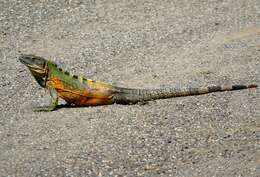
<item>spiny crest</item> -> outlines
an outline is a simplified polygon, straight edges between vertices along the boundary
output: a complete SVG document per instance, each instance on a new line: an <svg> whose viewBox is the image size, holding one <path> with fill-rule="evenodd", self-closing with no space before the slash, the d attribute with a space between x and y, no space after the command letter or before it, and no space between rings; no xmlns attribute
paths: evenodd
<svg viewBox="0 0 260 177"><path fill-rule="evenodd" d="M55 64L53 61L53 64L56 68L58 66L56 62Z"/></svg>
<svg viewBox="0 0 260 177"><path fill-rule="evenodd" d="M55 67L57 68L58 67L57 63L50 60L48 60L48 63L50 63Z"/></svg>
<svg viewBox="0 0 260 177"><path fill-rule="evenodd" d="M67 75L73 78L74 79L76 79L82 83L86 81L88 80L86 79L82 76L75 75L70 73L67 71L63 71L63 69L59 67L58 68L56 63L56 66L58 70L66 75ZM54 62L53 64L55 64Z"/></svg>
<svg viewBox="0 0 260 177"><path fill-rule="evenodd" d="M71 76L76 79L78 79L78 76L76 75Z"/></svg>
<svg viewBox="0 0 260 177"><path fill-rule="evenodd" d="M86 79L82 76L75 75L70 73L67 71L65 71L65 72L61 70L64 74L69 76L80 81L82 83L87 80L88 79Z"/></svg>
<svg viewBox="0 0 260 177"><path fill-rule="evenodd" d="M87 79L86 80L83 76L73 75L72 76L72 77L78 80L82 83L86 81Z"/></svg>
<svg viewBox="0 0 260 177"><path fill-rule="evenodd" d="M78 80L82 83L87 80L82 76L77 76Z"/></svg>

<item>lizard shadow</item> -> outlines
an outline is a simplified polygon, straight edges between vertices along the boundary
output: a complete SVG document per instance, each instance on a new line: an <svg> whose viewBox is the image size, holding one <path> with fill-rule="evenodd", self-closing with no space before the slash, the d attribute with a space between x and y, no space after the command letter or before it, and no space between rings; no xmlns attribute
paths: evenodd
<svg viewBox="0 0 260 177"><path fill-rule="evenodd" d="M60 109L67 108L65 109L72 108L79 108L84 106L71 105L69 104L61 104L59 105L58 105L53 109L50 110L48 106L42 106L34 107L33 111L36 112L43 112L56 111Z"/></svg>
<svg viewBox="0 0 260 177"><path fill-rule="evenodd" d="M97 107L104 106L108 106L109 104L108 105L104 104L105 105L90 106L80 106L72 104L60 104L56 106L55 110L59 110L60 109L67 108L65 109L70 108L70 109L73 108L84 108L89 107L87 108L92 107ZM118 105L116 104L121 105L140 105L138 106L148 105L149 103L149 101L144 101L146 102L139 102L130 104L132 103L114 103L114 105Z"/></svg>
<svg viewBox="0 0 260 177"><path fill-rule="evenodd" d="M41 112L56 111L60 109L66 108L66 109L70 108L68 109L75 108L80 108L95 107L106 106L111 105L113 104L107 104L109 105L103 104L105 105L88 106L80 106L72 104L60 104L56 106L55 109L51 110L47 109L49 108L48 106L44 106L34 107L34 112ZM115 105L119 104L117 105L137 105L141 106L148 105L149 103L149 101L144 101L146 102L129 103L114 103Z"/></svg>

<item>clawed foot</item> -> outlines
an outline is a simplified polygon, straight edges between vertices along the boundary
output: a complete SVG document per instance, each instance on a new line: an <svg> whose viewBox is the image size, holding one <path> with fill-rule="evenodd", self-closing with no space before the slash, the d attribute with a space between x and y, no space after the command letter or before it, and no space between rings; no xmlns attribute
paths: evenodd
<svg viewBox="0 0 260 177"><path fill-rule="evenodd" d="M35 107L33 111L36 112L50 112L56 109L54 108L56 107L50 106L42 106L40 107Z"/></svg>

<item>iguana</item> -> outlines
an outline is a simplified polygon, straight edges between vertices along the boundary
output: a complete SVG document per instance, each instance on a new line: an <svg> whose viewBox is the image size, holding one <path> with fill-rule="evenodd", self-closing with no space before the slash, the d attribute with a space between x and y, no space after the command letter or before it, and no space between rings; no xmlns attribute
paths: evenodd
<svg viewBox="0 0 260 177"><path fill-rule="evenodd" d="M76 75L72 75L58 67L55 63L47 60L41 57L33 55L22 55L18 58L23 64L27 66L39 85L48 90L50 94L51 98L51 103L49 107L43 110L50 111L54 110L57 106L59 97L65 100L69 104L73 104L79 106L89 106L104 105L116 103L121 104L129 104L148 101L157 99L161 99L173 97L186 96L204 94L212 92L224 91L237 90L258 87L254 84L250 85L216 86L196 88L169 88L147 89L140 89L124 88L115 86L102 82L83 78Z"/></svg>

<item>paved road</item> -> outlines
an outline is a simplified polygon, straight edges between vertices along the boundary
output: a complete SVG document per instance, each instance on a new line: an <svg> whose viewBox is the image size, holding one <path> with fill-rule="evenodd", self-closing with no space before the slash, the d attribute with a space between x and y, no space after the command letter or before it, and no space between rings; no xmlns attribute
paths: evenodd
<svg viewBox="0 0 260 177"><path fill-rule="evenodd" d="M217 84L243 84L260 83L260 33L259 12L260 2L256 0L231 0L217 1L189 0L155 1L134 0L106 1L84 0L38 1L0 0L0 100L1 117L0 122L0 176L229 176L260 176L260 90L255 89L152 101L145 105L115 105L81 108L64 108L48 113L34 113L32 107L48 105L49 97L43 89L38 86L25 67L17 59L20 53L35 54L51 59L73 73L127 87L148 88L185 85L198 86Z"/></svg>

